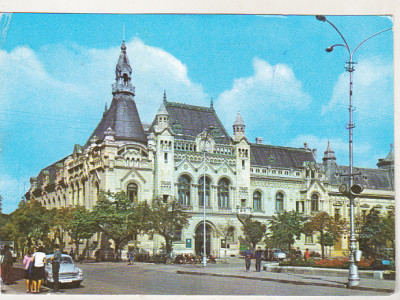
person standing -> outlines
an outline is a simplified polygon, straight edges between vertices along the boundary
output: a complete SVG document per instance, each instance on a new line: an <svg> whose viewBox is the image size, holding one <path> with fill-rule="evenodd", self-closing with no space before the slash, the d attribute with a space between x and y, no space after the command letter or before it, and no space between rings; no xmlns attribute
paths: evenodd
<svg viewBox="0 0 400 300"><path fill-rule="evenodd" d="M26 293L32 292L31 291L31 286L32 282L31 277L31 270L29 267L32 261L33 250L32 249L28 249L27 253L24 257L23 261L24 269L24 276L26 280Z"/></svg>
<svg viewBox="0 0 400 300"><path fill-rule="evenodd" d="M306 250L304 254L304 259L307 261L310 257L309 249L307 247Z"/></svg>
<svg viewBox="0 0 400 300"><path fill-rule="evenodd" d="M60 248L58 244L57 244L54 246L55 250L53 257L51 258L52 268L52 272L54 283L53 288L53 292L58 292L60 283L59 282L59 273L61 258L61 253L59 248Z"/></svg>
<svg viewBox="0 0 400 300"><path fill-rule="evenodd" d="M40 246L37 251L33 254L32 261L34 262L33 266L32 279L33 280L32 285L32 292L35 293L39 293L41 288L42 280L44 279L45 275L45 271L46 253L45 255L43 246Z"/></svg>
<svg viewBox="0 0 400 300"><path fill-rule="evenodd" d="M261 263L262 253L263 253L261 249L261 247L258 247L256 251L255 250L255 254L254 256L256 261L255 262L256 272L260 272L261 268Z"/></svg>
<svg viewBox="0 0 400 300"><path fill-rule="evenodd" d="M249 271L251 266L251 262L252 252L250 249L248 249L244 252L245 260L246 271Z"/></svg>
<svg viewBox="0 0 400 300"><path fill-rule="evenodd" d="M299 247L297 247L296 254L296 259L297 259L301 260L302 254L302 253Z"/></svg>
<svg viewBox="0 0 400 300"><path fill-rule="evenodd" d="M10 250L10 247L7 243L4 247L2 255L3 255L3 259L1 265L1 274L3 282L7 285L11 284L12 282L11 274L12 272L13 259L12 254Z"/></svg>

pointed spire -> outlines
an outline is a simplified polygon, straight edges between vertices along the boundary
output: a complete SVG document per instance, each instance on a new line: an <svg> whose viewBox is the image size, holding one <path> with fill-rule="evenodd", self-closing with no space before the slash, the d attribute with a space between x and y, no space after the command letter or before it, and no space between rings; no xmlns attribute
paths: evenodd
<svg viewBox="0 0 400 300"><path fill-rule="evenodd" d="M121 45L121 50L115 72L116 76L116 82L113 86L113 94L120 92L127 93L134 95L134 88L131 83L132 68L131 68L129 60L127 55L125 41L123 41Z"/></svg>
<svg viewBox="0 0 400 300"><path fill-rule="evenodd" d="M211 96L210 104L210 108L214 109L213 108L213 99Z"/></svg>
<svg viewBox="0 0 400 300"><path fill-rule="evenodd" d="M158 109L157 115L169 115L168 111L167 111L165 106L165 102L163 101L160 106L159 111Z"/></svg>
<svg viewBox="0 0 400 300"><path fill-rule="evenodd" d="M234 121L234 125L244 125L244 123L242 117L240 113L240 111L238 111L235 122Z"/></svg>
<svg viewBox="0 0 400 300"><path fill-rule="evenodd" d="M105 109L103 113L103 116L107 113L108 109L107 105L107 101L105 104Z"/></svg>
<svg viewBox="0 0 400 300"><path fill-rule="evenodd" d="M331 148L330 141L329 139L328 142L328 143L326 151L324 153L323 161L325 162L329 160L336 160L335 153L335 151Z"/></svg>
<svg viewBox="0 0 400 300"><path fill-rule="evenodd" d="M163 101L165 104L167 101L166 90L164 90Z"/></svg>
<svg viewBox="0 0 400 300"><path fill-rule="evenodd" d="M380 168L387 168L394 164L394 146L395 145L391 144L390 145L391 148L389 153L385 159L379 159L377 166Z"/></svg>

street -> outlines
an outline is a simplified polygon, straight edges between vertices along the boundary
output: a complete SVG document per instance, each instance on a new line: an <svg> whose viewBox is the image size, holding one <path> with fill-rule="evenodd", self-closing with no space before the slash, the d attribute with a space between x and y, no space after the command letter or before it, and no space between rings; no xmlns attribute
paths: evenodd
<svg viewBox="0 0 400 300"><path fill-rule="evenodd" d="M325 287L317 285L302 285L235 278L204 276L177 274L177 270L185 267L180 265L161 265L141 263L136 263L130 266L123 262L119 263L81 263L76 264L83 269L85 278L81 287L77 288L62 285L62 295L73 294L94 295L92 294L111 295L123 294L128 295L248 295L269 295L273 296L284 295L290 296L295 295L311 295L328 296L351 295L388 295L388 293L382 293L367 291L350 290L343 288ZM11 286L9 293L25 294L25 280L21 279ZM236 265L241 267L241 262L225 264L226 268ZM47 287L43 287L42 294L47 294L52 291ZM191 267L201 270L201 266ZM253 268L250 273L254 272Z"/></svg>

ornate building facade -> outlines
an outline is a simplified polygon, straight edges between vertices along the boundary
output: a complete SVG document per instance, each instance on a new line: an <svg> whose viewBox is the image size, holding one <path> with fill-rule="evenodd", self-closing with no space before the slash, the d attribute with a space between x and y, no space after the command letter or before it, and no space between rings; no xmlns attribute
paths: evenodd
<svg viewBox="0 0 400 300"><path fill-rule="evenodd" d="M264 145L259 137L254 144L246 138L245 125L239 113L234 123L232 137L225 129L211 103L210 107L202 107L168 101L165 92L158 111L151 125L142 124L134 99L135 89L131 82L132 69L123 42L116 69L116 81L112 86L113 99L109 108L105 110L101 120L84 146L76 144L72 154L45 168L35 177L31 177L31 187L27 195L29 199L39 201L47 208L82 205L91 210L95 204L100 190L116 192L124 191L133 202L146 201L150 202L156 197L162 197L164 201L177 200L192 214L188 227L178 234L173 246L176 252L194 253L200 251L203 243L203 215L206 210L207 252L219 257L225 253L237 255L239 251L239 237L242 233L237 214L250 214L264 223L280 211L295 210L309 216L319 211L325 211L333 216L347 218L349 213L348 199L339 192L339 186L345 179L340 174L346 173L347 167L337 165L335 155L329 142L321 164L316 161L316 153L305 144L303 148L294 148ZM384 212L394 209L394 158L392 148L387 158L379 160L377 169L359 168L360 174L355 180L366 188L356 200L356 213L364 215L373 207ZM155 237L152 241L145 236L140 236L136 242L139 248L151 252L159 250L163 239ZM302 236L295 246L321 251L314 236ZM345 237L330 250L340 253L349 247ZM227 236L221 235L221 228L229 228ZM100 243L93 243L92 251Z"/></svg>

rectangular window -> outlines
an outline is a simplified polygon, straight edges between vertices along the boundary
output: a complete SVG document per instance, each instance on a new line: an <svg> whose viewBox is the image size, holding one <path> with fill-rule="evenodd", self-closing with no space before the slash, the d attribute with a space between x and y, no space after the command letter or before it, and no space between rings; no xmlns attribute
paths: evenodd
<svg viewBox="0 0 400 300"><path fill-rule="evenodd" d="M305 243L309 244L312 243L313 243L313 235L311 234L306 234L305 237Z"/></svg>
<svg viewBox="0 0 400 300"><path fill-rule="evenodd" d="M303 213L304 211L304 201L296 201L296 212Z"/></svg>
<svg viewBox="0 0 400 300"><path fill-rule="evenodd" d="M168 163L168 153L164 153L164 163Z"/></svg>
<svg viewBox="0 0 400 300"><path fill-rule="evenodd" d="M168 202L168 197L170 196L166 195L163 195L163 202L166 203Z"/></svg>
<svg viewBox="0 0 400 300"><path fill-rule="evenodd" d="M245 170L245 160L242 160L242 169Z"/></svg>
<svg viewBox="0 0 400 300"><path fill-rule="evenodd" d="M246 199L241 199L241 207L244 207L242 208L246 207Z"/></svg>

